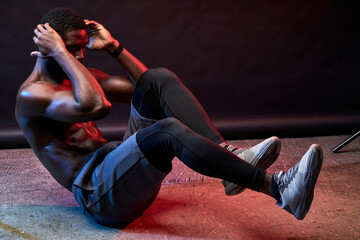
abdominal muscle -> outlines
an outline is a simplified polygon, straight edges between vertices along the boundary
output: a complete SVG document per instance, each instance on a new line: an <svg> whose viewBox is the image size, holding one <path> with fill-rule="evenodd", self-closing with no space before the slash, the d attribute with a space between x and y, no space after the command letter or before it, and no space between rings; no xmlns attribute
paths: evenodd
<svg viewBox="0 0 360 240"><path fill-rule="evenodd" d="M75 147L79 149L80 150L89 150L91 151L103 145L106 141L103 137L101 132L97 127L95 123L96 122L87 122L83 123L77 123L69 125L68 129L65 132L66 140L66 144L69 146Z"/></svg>
<svg viewBox="0 0 360 240"><path fill-rule="evenodd" d="M81 169L92 156L96 150L103 146L108 141L103 138L102 132L96 126L95 122L76 123L68 124L56 122L51 128L50 123L47 128L47 134L39 134L45 131L38 131L39 135L35 138L42 137L47 140L42 143L44 147L38 148L40 146L33 146L34 152L45 167L55 179L59 183L66 188L71 191L72 184Z"/></svg>

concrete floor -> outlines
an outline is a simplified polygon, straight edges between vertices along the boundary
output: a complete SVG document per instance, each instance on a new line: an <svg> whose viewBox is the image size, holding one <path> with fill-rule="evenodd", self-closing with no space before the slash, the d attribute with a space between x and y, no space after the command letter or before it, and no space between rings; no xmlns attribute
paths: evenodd
<svg viewBox="0 0 360 240"><path fill-rule="evenodd" d="M174 163L174 169L166 179L156 201L142 216L123 230L106 228L91 222L81 214L71 194L55 182L38 161L30 149L0 150L0 239L150 239L289 239L360 239L360 139L356 139L336 155L330 150L348 136L324 137L282 139L282 151L277 162L269 170L275 171L289 168L298 161L312 143L316 143L322 146L324 151L324 163L315 191L315 196L312 207L304 221L298 221L292 216L275 205L275 201L269 197L247 190L238 196L228 197L224 194L222 186L218 180L202 176L193 172L176 159ZM254 145L261 140L252 140L248 141L232 141L231 143L241 146Z"/></svg>

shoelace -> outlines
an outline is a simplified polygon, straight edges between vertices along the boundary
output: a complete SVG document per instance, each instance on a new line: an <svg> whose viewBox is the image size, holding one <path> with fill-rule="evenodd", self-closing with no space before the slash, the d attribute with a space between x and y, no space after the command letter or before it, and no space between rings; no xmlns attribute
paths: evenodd
<svg viewBox="0 0 360 240"><path fill-rule="evenodd" d="M239 148L236 147L232 145L226 145L224 148L229 151L233 153L239 149Z"/></svg>
<svg viewBox="0 0 360 240"><path fill-rule="evenodd" d="M232 145L226 145L224 148L229 151L237 155L245 151L246 150L250 149L250 147L243 148L239 148Z"/></svg>
<svg viewBox="0 0 360 240"><path fill-rule="evenodd" d="M280 171L277 177L279 180L278 182L279 190L281 190L285 189L288 185L293 179L298 169L298 164L296 164L296 165L285 172L281 171L281 173Z"/></svg>

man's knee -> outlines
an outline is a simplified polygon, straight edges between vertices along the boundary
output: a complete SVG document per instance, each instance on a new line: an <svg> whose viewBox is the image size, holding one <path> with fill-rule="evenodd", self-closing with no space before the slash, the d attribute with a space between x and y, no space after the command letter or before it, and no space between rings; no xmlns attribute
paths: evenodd
<svg viewBox="0 0 360 240"><path fill-rule="evenodd" d="M169 85L177 84L179 81L178 77L171 71L165 68L161 67L157 68L153 68L144 73L144 75L139 83L140 84L144 85L148 85L149 87L156 86L161 86L163 87Z"/></svg>
<svg viewBox="0 0 360 240"><path fill-rule="evenodd" d="M160 130L172 133L176 135L183 134L187 132L188 132L188 128L182 123L177 119L172 117L170 117L160 120L156 123L158 126L158 127Z"/></svg>

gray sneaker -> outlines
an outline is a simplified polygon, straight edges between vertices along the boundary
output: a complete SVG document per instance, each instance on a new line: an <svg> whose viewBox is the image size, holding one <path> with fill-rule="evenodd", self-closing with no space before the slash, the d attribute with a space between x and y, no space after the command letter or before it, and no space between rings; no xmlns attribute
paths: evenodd
<svg viewBox="0 0 360 240"><path fill-rule="evenodd" d="M230 145L225 147L225 148L250 164L262 169L266 169L272 165L275 161L279 155L281 146L280 140L276 137L271 137L267 139L251 148L237 148ZM247 188L240 185L223 180L221 181L224 186L226 195L231 196L239 194Z"/></svg>
<svg viewBox="0 0 360 240"><path fill-rule="evenodd" d="M301 161L284 173L283 171L275 173L273 177L278 186L280 200L276 203L285 210L294 215L297 220L303 220L310 208L313 198L315 185L322 165L323 155L321 148L317 145L313 144L302 158Z"/></svg>

